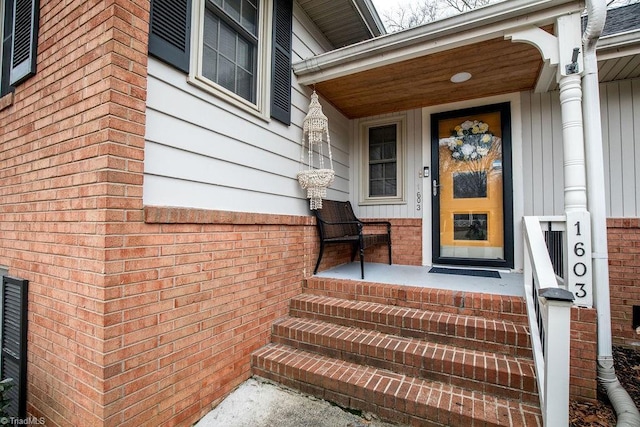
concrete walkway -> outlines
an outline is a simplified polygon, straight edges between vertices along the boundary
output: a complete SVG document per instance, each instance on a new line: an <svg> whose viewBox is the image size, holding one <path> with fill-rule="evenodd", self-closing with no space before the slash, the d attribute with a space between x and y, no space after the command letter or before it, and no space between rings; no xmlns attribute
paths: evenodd
<svg viewBox="0 0 640 427"><path fill-rule="evenodd" d="M361 416L348 412L326 401L302 394L296 391L260 378L254 377L243 383L214 409L195 425L195 427L400 427L400 425L387 423L377 420L368 414Z"/></svg>

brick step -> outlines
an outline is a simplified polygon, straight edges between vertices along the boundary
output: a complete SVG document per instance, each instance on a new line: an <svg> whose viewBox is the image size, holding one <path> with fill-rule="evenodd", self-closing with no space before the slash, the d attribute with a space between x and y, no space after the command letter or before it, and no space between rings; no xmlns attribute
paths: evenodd
<svg viewBox="0 0 640 427"><path fill-rule="evenodd" d="M523 297L490 294L412 286L383 284L353 280L324 278L315 276L305 279L303 293L349 300L371 302L400 307L413 308L437 312L482 317L488 319L505 320L524 325L528 323L526 311L526 305Z"/></svg>
<svg viewBox="0 0 640 427"><path fill-rule="evenodd" d="M310 294L303 294L291 299L290 315L295 317L316 319L346 326L352 326L405 337L418 338L433 342L484 351L488 351L524 357L531 357L530 337L527 326L510 321L490 319L480 317L422 310L414 308L391 306L374 302L356 301Z"/></svg>
<svg viewBox="0 0 640 427"><path fill-rule="evenodd" d="M288 317L279 320L273 325L272 342L359 364L385 369L401 374L432 380L506 398L515 399L535 404L538 400L534 363L531 359L461 348L409 338L325 322L320 320Z"/></svg>
<svg viewBox="0 0 640 427"><path fill-rule="evenodd" d="M341 406L375 413L384 419L412 425L429 426L541 426L542 422L539 409L535 406L515 400L491 396L481 392L464 389L456 386L400 374L387 370L358 364L321 355L279 344L270 344L252 353L253 373L335 403Z"/></svg>

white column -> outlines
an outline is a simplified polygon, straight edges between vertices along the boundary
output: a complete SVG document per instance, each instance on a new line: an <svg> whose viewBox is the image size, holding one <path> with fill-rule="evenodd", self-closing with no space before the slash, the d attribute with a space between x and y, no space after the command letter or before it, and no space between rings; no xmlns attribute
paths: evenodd
<svg viewBox="0 0 640 427"><path fill-rule="evenodd" d="M593 306L593 295L591 249L591 232L590 215L587 209L587 195L584 140L583 131L581 75L577 74L570 74L560 77L560 96L563 132L564 172L565 188L564 187L565 212L567 223L567 269L568 277L566 277L567 289L575 295L575 304L588 307Z"/></svg>
<svg viewBox="0 0 640 427"><path fill-rule="evenodd" d="M565 212L576 211L587 211L585 159L582 114L582 99L581 78L578 73L560 77L560 97L563 133L564 171L565 190L564 190Z"/></svg>

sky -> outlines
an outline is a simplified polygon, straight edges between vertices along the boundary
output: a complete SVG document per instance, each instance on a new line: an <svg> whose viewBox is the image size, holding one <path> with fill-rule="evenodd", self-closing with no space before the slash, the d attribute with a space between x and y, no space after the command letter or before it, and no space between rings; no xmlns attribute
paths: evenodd
<svg viewBox="0 0 640 427"><path fill-rule="evenodd" d="M404 4L411 3L411 1L405 0L406 1L392 0L372 0L373 3L381 18L385 11L389 11L395 8L397 8L398 4Z"/></svg>

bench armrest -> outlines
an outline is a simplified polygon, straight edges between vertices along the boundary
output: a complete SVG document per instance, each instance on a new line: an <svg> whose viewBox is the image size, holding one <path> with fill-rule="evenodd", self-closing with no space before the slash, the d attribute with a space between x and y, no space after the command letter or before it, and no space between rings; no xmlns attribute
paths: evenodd
<svg viewBox="0 0 640 427"><path fill-rule="evenodd" d="M318 220L324 224L331 225L356 225L360 226L364 223L363 222L358 220L348 221L339 221L335 222L327 221L317 218Z"/></svg>
<svg viewBox="0 0 640 427"><path fill-rule="evenodd" d="M390 234L391 227L391 223L388 221L360 221L365 225L385 225L387 226L387 230Z"/></svg>

